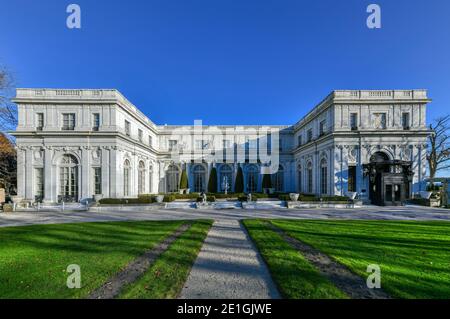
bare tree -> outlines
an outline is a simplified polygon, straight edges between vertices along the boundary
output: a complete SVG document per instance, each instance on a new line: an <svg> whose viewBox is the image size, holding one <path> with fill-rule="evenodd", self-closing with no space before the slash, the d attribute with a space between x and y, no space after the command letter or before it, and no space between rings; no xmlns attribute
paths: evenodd
<svg viewBox="0 0 450 319"><path fill-rule="evenodd" d="M0 131L4 132L9 130L13 130L17 125L17 108L15 104L11 102L11 98L14 94L14 90L13 79L10 72L4 67L0 67Z"/></svg>
<svg viewBox="0 0 450 319"><path fill-rule="evenodd" d="M431 180L435 178L437 172L440 171L445 170L450 168L450 115L447 115L436 119L429 127L432 133L429 137L429 141L427 159L429 167L430 177Z"/></svg>

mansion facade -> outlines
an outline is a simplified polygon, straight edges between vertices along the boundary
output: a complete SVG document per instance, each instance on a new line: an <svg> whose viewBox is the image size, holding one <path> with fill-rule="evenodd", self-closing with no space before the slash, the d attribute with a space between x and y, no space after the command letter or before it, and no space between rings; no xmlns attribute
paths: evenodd
<svg viewBox="0 0 450 319"><path fill-rule="evenodd" d="M271 171L272 187L276 192L293 192L329 196L356 193L362 200L376 204L395 204L424 189L423 181L426 173L426 145L429 132L426 123L426 106L430 101L425 90L348 90L334 91L295 124L284 126L202 126L197 123L184 126L156 125L117 90L18 89L14 102L18 105L18 126L15 133L18 154L18 197L25 201L43 200L48 203L83 200L99 195L105 198L136 197L140 194L178 192L181 173L186 169L190 192L206 191L210 173L214 167L217 173L218 192L234 192L237 171L242 168L244 192L262 192L262 168L275 163L276 169Z"/></svg>

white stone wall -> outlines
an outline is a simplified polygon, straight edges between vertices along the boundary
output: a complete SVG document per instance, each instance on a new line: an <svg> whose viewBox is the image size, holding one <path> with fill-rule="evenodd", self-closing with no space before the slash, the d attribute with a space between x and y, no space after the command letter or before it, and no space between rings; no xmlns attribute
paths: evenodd
<svg viewBox="0 0 450 319"><path fill-rule="evenodd" d="M15 133L18 147L18 196L28 200L34 200L36 193L35 168L44 168L45 182L44 186L45 202L56 202L60 193L59 176L60 158L65 154L72 154L78 160L78 183L79 199L91 198L94 192L93 167L100 167L102 172L102 193L104 197L124 197L124 159L130 160L130 197L138 196L138 167L141 160L145 165L144 193L166 192L167 184L165 178L166 172L173 159L168 149L170 139L178 139L180 146L185 140L195 145L195 140L205 138L195 133L195 126L157 126L119 93L114 90L74 90L18 89L16 101L19 112L19 124ZM334 91L293 126L269 126L264 128L280 131L280 143L282 147L278 162L284 167L283 183L285 192L306 192L307 180L306 168L309 162L313 168L313 193L319 195L321 182L320 169L321 160L325 159L327 166L327 195L345 195L348 190L348 165L357 166L357 190L363 197L368 194L368 182L362 172L362 165L367 163L375 151L383 151L392 159L412 160L415 173L412 192L417 192L424 188L422 183L426 173L426 139L428 134L425 115L428 101L425 90L409 91ZM212 147L226 138L233 149L243 150L247 139L253 140L262 127L254 126L207 126L202 129L208 133L207 142ZM76 125L73 131L62 131L62 113L76 113ZM185 154L180 156L178 167L187 167L191 189L193 181L191 157ZM205 157L206 181L212 167L220 168L221 159ZM375 113L386 113L386 128L381 130L373 126ZM358 131L352 131L350 127L350 113L358 113ZM403 130L401 119L404 112L410 113L410 130ZM43 113L45 124L42 131L37 131L37 113ZM94 113L100 114L100 126L98 131L92 131ZM233 168L233 184L237 169L237 158L233 156L230 163ZM125 135L125 120L130 121L131 135ZM302 167L302 189L299 189L298 166ZM324 134L319 136L320 121L325 121ZM247 183L246 170L249 164L241 164L244 169L244 187ZM313 133L312 141L308 143L306 134L310 128ZM262 190L262 176L258 180L258 191ZM138 140L138 129L142 130L142 141ZM302 145L298 145L298 135L302 135ZM150 146L149 135L153 139Z"/></svg>

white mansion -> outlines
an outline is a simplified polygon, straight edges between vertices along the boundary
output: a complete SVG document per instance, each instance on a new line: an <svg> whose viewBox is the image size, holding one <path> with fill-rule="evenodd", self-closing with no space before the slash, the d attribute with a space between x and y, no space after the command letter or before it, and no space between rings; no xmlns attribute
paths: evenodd
<svg viewBox="0 0 450 319"><path fill-rule="evenodd" d="M42 200L51 203L70 200L77 201L101 194L105 198L136 197L140 194L174 192L178 191L181 172L186 169L191 192L205 191L211 169L216 168L219 191L224 191L225 184L232 193L238 169L242 169L245 192L262 192L261 167L267 164L259 155L261 132L265 132L269 153L276 154L277 171L271 175L273 188L279 192L296 192L314 194L318 196L345 195L349 192L355 192L365 201L383 205L395 204L422 190L426 164L426 143L429 132L426 125L426 106L429 101L425 90L334 91L293 126L204 126L198 129L197 125L185 126L156 125L116 90L17 89L15 102L18 106L18 128L13 134L16 138L18 153L18 197L26 201ZM186 141L190 141L194 147L186 150ZM174 149L179 154L175 160Z"/></svg>

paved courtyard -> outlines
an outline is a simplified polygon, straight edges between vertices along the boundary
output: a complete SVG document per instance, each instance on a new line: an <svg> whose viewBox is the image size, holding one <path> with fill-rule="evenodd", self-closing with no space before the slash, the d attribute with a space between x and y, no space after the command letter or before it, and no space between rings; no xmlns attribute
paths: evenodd
<svg viewBox="0 0 450 319"><path fill-rule="evenodd" d="M238 209L218 210L196 209L159 209L143 211L137 211L136 209L116 208L106 211L70 211L28 212L0 213L0 227L40 224L86 222L102 221L170 220L205 219L224 220L237 220L251 218L282 218L305 219L360 219L383 220L450 220L450 209L433 208L418 206L390 207L367 206L362 208L348 209L315 208L311 209L291 209L251 210Z"/></svg>

